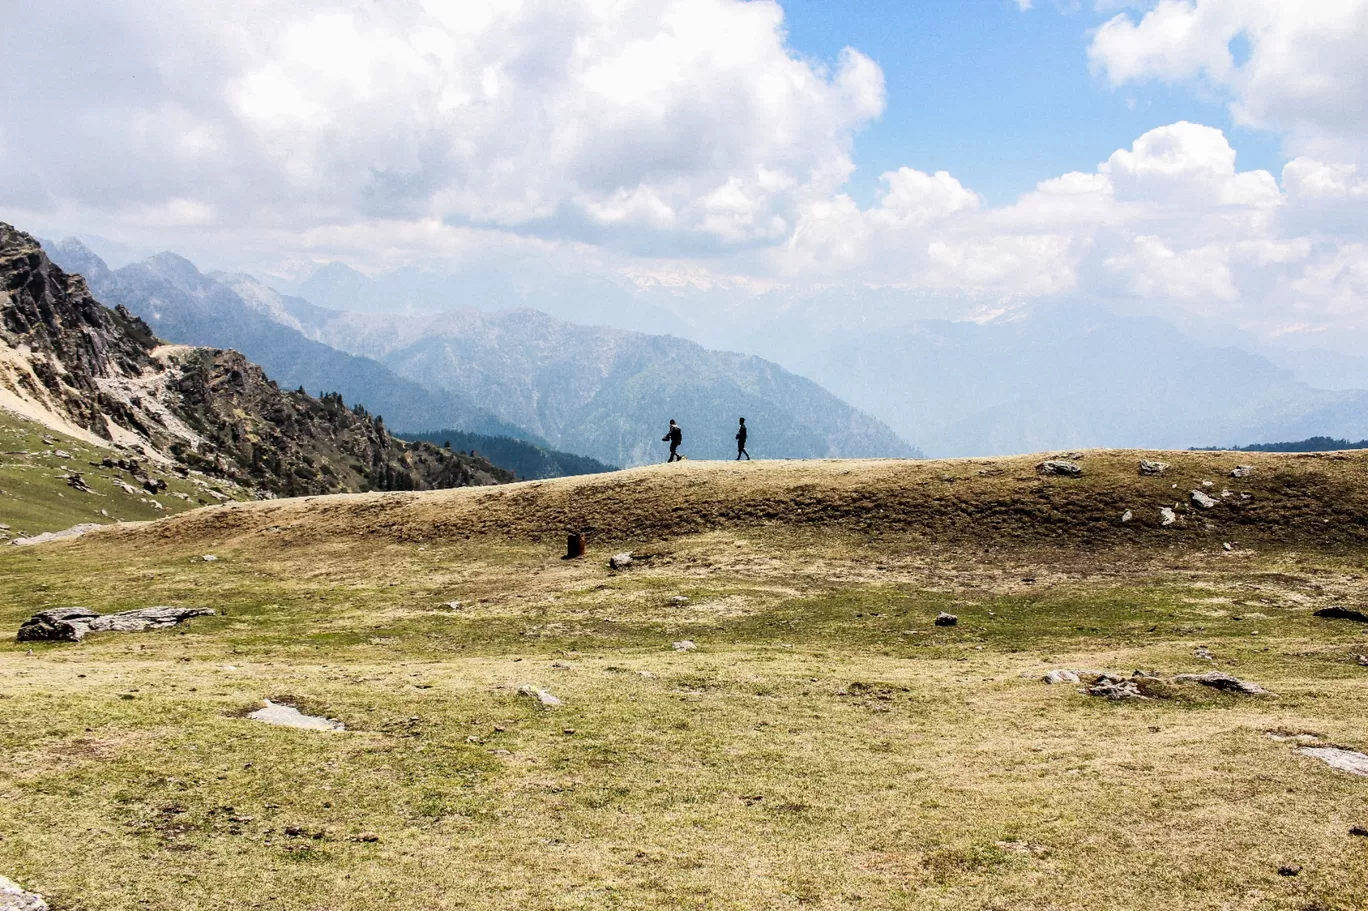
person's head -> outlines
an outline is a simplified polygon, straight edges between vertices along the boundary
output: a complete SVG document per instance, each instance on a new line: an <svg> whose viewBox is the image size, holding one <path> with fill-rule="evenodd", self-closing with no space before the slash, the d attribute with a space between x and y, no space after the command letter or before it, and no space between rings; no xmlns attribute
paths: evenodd
<svg viewBox="0 0 1368 911"><path fill-rule="evenodd" d="M740 424L743 425L745 424L745 419L746 418L742 417L739 420Z"/></svg>
<svg viewBox="0 0 1368 911"><path fill-rule="evenodd" d="M672 418L669 422L670 426L675 426L677 422L673 419Z"/></svg>

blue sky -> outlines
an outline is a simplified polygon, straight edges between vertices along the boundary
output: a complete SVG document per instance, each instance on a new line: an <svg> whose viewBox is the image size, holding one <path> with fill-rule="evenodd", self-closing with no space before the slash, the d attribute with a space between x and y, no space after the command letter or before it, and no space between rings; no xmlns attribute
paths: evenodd
<svg viewBox="0 0 1368 911"><path fill-rule="evenodd" d="M835 59L844 46L853 46L873 58L883 70L887 87L887 111L858 135L854 158L859 169L847 190L864 205L872 199L880 173L907 165L923 171L947 170L994 205L1009 202L1041 180L1074 170L1087 171L1149 129L1183 120L1221 127L1238 152L1241 170L1261 168L1278 175L1285 160L1277 134L1234 126L1224 99L1209 90L1154 82L1111 88L1104 77L1090 72L1086 53L1092 31L1117 13L1098 13L1089 8L1062 11L1052 0L1042 0L1023 13L1013 0L869 0L835 3L825 0L786 0L783 5L792 48L827 62Z"/></svg>

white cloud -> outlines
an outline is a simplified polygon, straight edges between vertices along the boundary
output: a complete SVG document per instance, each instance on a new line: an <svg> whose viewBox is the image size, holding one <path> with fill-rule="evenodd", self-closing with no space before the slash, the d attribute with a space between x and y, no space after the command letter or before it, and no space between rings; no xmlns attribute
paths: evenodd
<svg viewBox="0 0 1368 911"><path fill-rule="evenodd" d="M216 213L225 227L267 223L300 228L368 219L432 219L624 246L727 246L779 241L791 231L797 206L815 196L828 196L850 175L853 134L884 109L883 73L868 57L847 48L830 67L797 56L786 46L782 10L770 0L536 0L514 4L494 2L303 0L294 3L160 0L104 5L96 14L77 0L20 0L7 14L6 33L25 37L0 53L0 82L32 87L0 98L0 135L25 137L1 147L3 171L34 174L45 193L0 203L47 201L48 210L86 209L143 220L166 210L168 227L184 223L186 208Z"/></svg>
<svg viewBox="0 0 1368 911"><path fill-rule="evenodd" d="M1173 83L1196 81L1228 96L1233 116L1239 124L1275 130L1285 135L1292 152L1349 158L1361 155L1368 140L1368 106L1360 101L1368 95L1368 0L1158 0L1138 19L1120 12L1097 30L1088 51L1091 63L1115 85L1153 79ZM1247 59L1240 59L1238 40L1247 44Z"/></svg>

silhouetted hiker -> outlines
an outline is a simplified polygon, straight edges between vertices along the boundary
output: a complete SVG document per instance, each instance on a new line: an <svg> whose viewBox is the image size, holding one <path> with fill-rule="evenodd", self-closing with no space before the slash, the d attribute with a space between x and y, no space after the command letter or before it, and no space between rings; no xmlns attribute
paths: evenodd
<svg viewBox="0 0 1368 911"><path fill-rule="evenodd" d="M737 461L744 455L747 460L751 458L746 449L746 443L748 435L744 416L740 420L739 429L736 435L738 447Z"/></svg>
<svg viewBox="0 0 1368 911"><path fill-rule="evenodd" d="M682 459L677 450L682 442L682 429L676 424L675 420L671 419L668 432L661 440L670 443L670 455L667 463Z"/></svg>

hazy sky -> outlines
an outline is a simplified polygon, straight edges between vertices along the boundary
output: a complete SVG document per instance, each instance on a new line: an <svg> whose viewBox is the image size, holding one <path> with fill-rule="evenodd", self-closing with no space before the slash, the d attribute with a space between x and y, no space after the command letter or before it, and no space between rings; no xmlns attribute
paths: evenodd
<svg viewBox="0 0 1368 911"><path fill-rule="evenodd" d="M474 262L556 263L640 281L753 287L874 284L994 295L1009 300L1066 293L1237 324L1270 338L1368 327L1368 0L883 0L864 2L738 0L482 2L423 0L8 0L0 57L0 218L38 234L93 233L146 250L173 248L206 265L294 275L332 259L372 271L408 264L456 268Z"/></svg>

